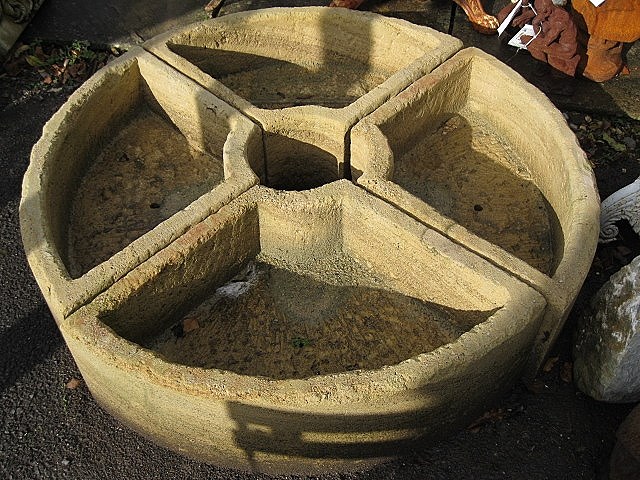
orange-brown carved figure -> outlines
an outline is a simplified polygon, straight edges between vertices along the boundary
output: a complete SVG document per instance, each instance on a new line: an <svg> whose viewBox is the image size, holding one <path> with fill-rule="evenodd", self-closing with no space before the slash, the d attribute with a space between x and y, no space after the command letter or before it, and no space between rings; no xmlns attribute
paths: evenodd
<svg viewBox="0 0 640 480"><path fill-rule="evenodd" d="M621 71L623 67L622 50L625 43L630 43L640 39L640 0L607 0L597 8L588 0L572 0L574 18L579 30L579 38L583 51L583 59L580 66L584 76L598 82L602 82L611 79Z"/></svg>
<svg viewBox="0 0 640 480"><path fill-rule="evenodd" d="M497 19L493 16L486 13L482 5L480 0L453 0L456 4L462 8L470 21L473 28L481 33L487 34L491 34L495 33L499 25ZM332 0L329 6L347 8L352 9L356 9L367 0Z"/></svg>
<svg viewBox="0 0 640 480"><path fill-rule="evenodd" d="M522 41L527 42L527 48L533 57L548 64L557 71L570 76L574 77L580 58L578 52L577 29L569 13L563 8L555 4L561 2L550 0L522 0L522 11L510 22L514 26L521 27L530 22L536 35L534 38L523 36ZM498 19L504 19L515 5L510 5L498 13Z"/></svg>

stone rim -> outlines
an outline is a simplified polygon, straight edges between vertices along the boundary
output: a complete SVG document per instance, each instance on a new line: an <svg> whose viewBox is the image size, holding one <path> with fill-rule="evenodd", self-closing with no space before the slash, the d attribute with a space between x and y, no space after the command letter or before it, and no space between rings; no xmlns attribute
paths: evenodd
<svg viewBox="0 0 640 480"><path fill-rule="evenodd" d="M597 244L594 220L599 218L599 197L594 177L585 155L563 117L545 96L516 73L500 67L502 63L477 48L468 48L461 51L359 122L352 131L352 162L353 176L357 183L374 194L386 199L396 206L481 255L542 293L549 304L548 312L539 332L527 371L527 376L534 376L561 329L586 275ZM545 161L563 163L563 180L561 188L549 186L543 181L539 186L546 198L557 199L553 210L569 208L570 212L561 225L563 246L561 256L550 276L539 271L495 244L480 237L461 225L449 219L425 203L415 199L393 181L393 154L387 140L379 126L399 114L416 98L420 99L460 68L474 68L476 64L505 77L511 92L517 92L541 108L536 109L554 136L549 140L560 149L556 156ZM358 156L358 149L366 153Z"/></svg>
<svg viewBox="0 0 640 480"><path fill-rule="evenodd" d="M50 183L60 156L58 152L75 128L77 117L87 110L87 104L93 92L107 89L119 84L120 77L134 75L140 61L152 69L167 73L168 67L136 47L100 71L78 89L44 127L42 136L33 148L30 163L23 180L20 210L21 233L30 266L55 318L58 323L72 312L86 303L153 253L177 238L192 225L218 209L225 203L257 183L259 179L250 167L253 162L248 157L249 149L254 156L256 148L261 142L259 128L235 110L204 91L206 100L217 108L226 110L229 132L222 149L225 180L210 192L193 201L188 208L173 215L153 228L105 261L74 279L69 274L58 243L52 230L51 209L50 205L52 196L59 192ZM180 74L175 73L180 80L194 89L199 88Z"/></svg>
<svg viewBox="0 0 640 480"><path fill-rule="evenodd" d="M562 283L578 288L582 279L567 267L558 268L553 279L520 265L505 269L504 256L487 242L467 238L464 227L447 224L444 235L434 234L457 251L464 251L466 269L482 264L500 278L512 296L501 310L454 342L396 364L377 369L318 376L300 380L273 380L210 369L206 370L167 363L152 353L118 335L98 318L102 308L115 307L119 287L130 274L162 266L168 254L187 247L225 210L284 197L305 199L338 197L344 191L355 191L359 200L374 202L397 216L410 216L387 198L385 202L374 197L389 187L385 182L392 169L383 162L357 179L358 187L343 179L304 192L281 192L255 184L265 179L264 158L251 158L248 144L262 144L265 134L279 132L278 116L289 116L289 125L309 116L334 122L345 143L352 126L361 118L366 117L353 131L355 139L359 133L375 135L375 117L395 101L407 97L401 91L410 84L430 81L437 72L429 73L460 47L459 42L453 42L409 72L401 71L397 76L407 83L380 90L378 100L355 110L308 106L294 107L266 113L241 102L243 112L251 121L238 114L239 139L235 145L229 140L223 148L229 154L240 149L246 161L225 165L225 174L245 176L249 181L241 192L216 193L217 207L191 222L166 243L147 251L140 257L104 279L104 272L94 269L79 282L70 280L56 260L56 249L37 249L40 242L50 241L51 235L41 230L35 236L31 230L49 228L41 211L34 212L32 206L21 205L22 230L30 264L63 334L93 393L103 406L139 431L182 452L212 461L225 459L189 449L187 439L197 430L180 432L184 438L162 436L162 424L148 426L137 422L136 411L123 410L122 400L105 393L120 376L139 382L154 392L165 392L165 397L146 396L135 408L171 399L212 401L212 411L221 406L217 402L235 402L251 407L274 408L313 415L328 410L343 416L346 408L363 409L367 398L377 399L378 405L367 404L371 412L379 412L398 400L409 414L431 414L422 396L425 388L437 389L439 379L453 380L454 386L447 392L454 397L473 396L466 408L447 412L437 429L473 414L483 407L488 397L516 379L529 359L528 372L534 372L552 342L535 337L548 331L552 341L573 298L562 296ZM338 459L335 467L329 458L324 466L314 459L296 457L301 466L295 468L290 459L275 455L256 468L274 471L287 471L298 468L320 471L329 468L351 468L359 463L353 459ZM503 66L471 48L460 53L461 57L481 57L498 68L498 73L519 84L523 81ZM493 392L472 388L471 376L480 372L486 380L497 370L499 375ZM95 83L112 68L148 56L150 62L161 62L138 48L88 82ZM593 188L593 179L584 168L571 195ZM25 205L29 196L29 189L37 189L40 174L30 167L25 183ZM581 154L574 139L572 143L564 138L564 145L577 159ZM150 41L145 47L162 58L154 48L166 40L166 35ZM371 14L338 12L344 18L379 18ZM595 215L592 196L584 196L585 211ZM534 89L528 86L525 92L537 101L544 97ZM251 13L276 16L293 9L272 9L267 13ZM169 63L163 69L179 72L185 66ZM576 222L587 231L593 226L584 217ZM373 153L388 158L388 148L383 145ZM196 78L197 82L213 92L210 80ZM561 125L559 112L550 115L553 124ZM534 343L533 359L523 358ZM72 99L91 93L88 87ZM115 255L104 267L114 268ZM165 411L170 415L174 405L164 405ZM84 288L89 290L69 293L67 289ZM237 17L224 17L215 21L230 21ZM326 11L319 9L294 9L312 12ZM425 431L435 425L416 426ZM105 373L95 370L100 365L105 367ZM576 251L577 241L567 247ZM569 265L573 271L581 265ZM540 317L546 305L546 317ZM436 237L426 234L425 240Z"/></svg>

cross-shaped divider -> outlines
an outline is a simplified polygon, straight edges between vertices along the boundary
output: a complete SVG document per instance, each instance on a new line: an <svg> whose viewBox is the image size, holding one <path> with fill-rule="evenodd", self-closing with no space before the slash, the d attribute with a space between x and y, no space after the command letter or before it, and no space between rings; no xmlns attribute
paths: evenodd
<svg viewBox="0 0 640 480"><path fill-rule="evenodd" d="M173 449L199 459L233 467L279 473L307 473L358 469L402 453L419 441L432 441L476 416L520 376L533 373L563 321L590 263L597 231L598 199L590 170L574 138L550 103L507 67L472 48L459 52L461 42L433 30L367 13L325 8L276 8L221 17L160 36L107 67L79 89L49 123L34 150L24 186L20 220L29 263L92 394L102 406L136 430Z"/></svg>

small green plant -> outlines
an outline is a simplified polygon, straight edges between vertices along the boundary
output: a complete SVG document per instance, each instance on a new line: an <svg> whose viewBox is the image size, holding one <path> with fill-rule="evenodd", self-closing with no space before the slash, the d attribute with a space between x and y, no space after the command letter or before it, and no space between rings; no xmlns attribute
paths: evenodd
<svg viewBox="0 0 640 480"><path fill-rule="evenodd" d="M109 50L99 50L92 48L90 42L86 40L75 40L71 43L62 45L46 44L37 40L29 44L18 44L2 65L1 73L8 76L33 75L37 80L31 91L37 91L50 90L54 91L67 84L77 86L103 66L111 59L120 55L121 51L113 47Z"/></svg>
<svg viewBox="0 0 640 480"><path fill-rule="evenodd" d="M294 348L302 348L308 346L312 344L312 342L310 339L302 337L294 337L291 342Z"/></svg>
<svg viewBox="0 0 640 480"><path fill-rule="evenodd" d="M90 42L86 40L74 40L71 44L53 48L46 54L41 42L37 41L27 46L25 58L28 64L34 67L44 67L59 64L66 66L75 64L81 61L85 61L89 62L95 60L99 55L90 48Z"/></svg>

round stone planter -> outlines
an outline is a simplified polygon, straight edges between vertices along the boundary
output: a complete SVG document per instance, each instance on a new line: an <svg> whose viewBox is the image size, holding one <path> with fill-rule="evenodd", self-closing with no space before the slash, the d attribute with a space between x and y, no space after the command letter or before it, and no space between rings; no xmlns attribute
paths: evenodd
<svg viewBox="0 0 640 480"><path fill-rule="evenodd" d="M597 239L599 200L587 162L562 118L546 99L505 66L474 49L461 50L459 41L429 29L368 13L322 8L275 9L226 16L160 36L108 66L78 90L46 126L24 180L21 216L23 239L31 268L94 398L116 417L153 440L192 457L222 465L274 473L307 473L358 469L400 454L417 441L432 441L473 418L520 376L533 374L556 335L588 269Z"/></svg>

